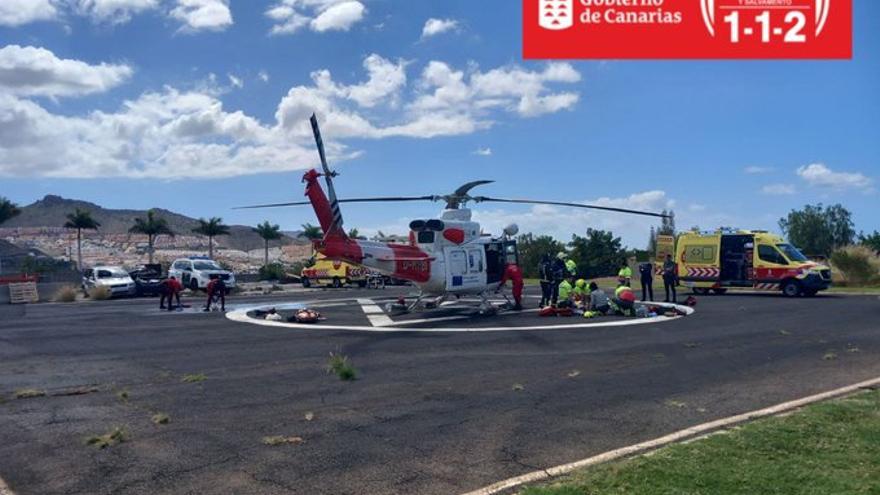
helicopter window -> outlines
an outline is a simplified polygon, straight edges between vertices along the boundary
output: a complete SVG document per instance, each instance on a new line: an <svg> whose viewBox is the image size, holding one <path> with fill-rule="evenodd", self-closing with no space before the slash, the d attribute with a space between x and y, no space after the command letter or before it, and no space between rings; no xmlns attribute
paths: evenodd
<svg viewBox="0 0 880 495"><path fill-rule="evenodd" d="M468 252L469 270L472 273L481 273L484 269L482 253L476 250L472 250Z"/></svg>
<svg viewBox="0 0 880 495"><path fill-rule="evenodd" d="M420 244L433 244L435 240L435 232L431 231L418 231L417 242Z"/></svg>
<svg viewBox="0 0 880 495"><path fill-rule="evenodd" d="M449 265L451 274L459 275L463 274L467 272L467 263L464 251L452 251L449 255Z"/></svg>

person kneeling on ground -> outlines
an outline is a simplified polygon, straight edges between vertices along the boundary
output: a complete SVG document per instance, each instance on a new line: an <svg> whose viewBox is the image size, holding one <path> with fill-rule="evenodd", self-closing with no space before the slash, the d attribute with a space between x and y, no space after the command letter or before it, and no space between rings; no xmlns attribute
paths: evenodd
<svg viewBox="0 0 880 495"><path fill-rule="evenodd" d="M575 283L573 291L575 305L581 309L586 309L589 305L589 290L586 281L583 279L578 279Z"/></svg>
<svg viewBox="0 0 880 495"><path fill-rule="evenodd" d="M620 285L615 292L614 303L623 316L632 316L634 305L636 298L632 289L626 285Z"/></svg>
<svg viewBox="0 0 880 495"><path fill-rule="evenodd" d="M556 308L571 308L575 305L572 300L573 294L573 285L570 278L566 278L559 284L558 291L558 298Z"/></svg>
<svg viewBox="0 0 880 495"><path fill-rule="evenodd" d="M165 309L165 303L166 297L168 302L168 311L172 311L174 307L172 301L176 297L177 307L181 307L180 293L182 292L183 288L181 284L177 281L176 277L172 276L161 282L160 289L160 309Z"/></svg>
<svg viewBox="0 0 880 495"><path fill-rule="evenodd" d="M603 290L599 288L595 282L591 282L589 286L590 294L590 299L589 310L593 312L597 312L604 315L608 312L610 308L608 295Z"/></svg>
<svg viewBox="0 0 880 495"><path fill-rule="evenodd" d="M207 286L207 300L206 305L203 311L207 312L211 311L212 304L216 303L219 299L221 306L221 311L225 312L225 298L227 287L224 281L219 278L217 278L210 281Z"/></svg>

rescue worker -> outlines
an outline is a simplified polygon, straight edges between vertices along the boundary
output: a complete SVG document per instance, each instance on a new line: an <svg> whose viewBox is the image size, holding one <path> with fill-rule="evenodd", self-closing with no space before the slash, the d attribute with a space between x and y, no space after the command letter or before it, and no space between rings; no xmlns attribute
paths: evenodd
<svg viewBox="0 0 880 495"><path fill-rule="evenodd" d="M552 265L549 254L544 253L542 256L538 267L542 296L539 306L539 308L543 308L551 303L552 295L553 276L552 273Z"/></svg>
<svg viewBox="0 0 880 495"><path fill-rule="evenodd" d="M167 310L171 312L174 308L172 301L176 297L177 306L181 307L180 293L182 292L183 288L179 281L173 276L172 276L161 282L160 287L160 309L165 309L165 303L166 297L168 302Z"/></svg>
<svg viewBox="0 0 880 495"><path fill-rule="evenodd" d="M567 255L563 252L559 252L556 257L551 266L552 280L551 291L552 289L551 300L551 305L556 306L559 299L559 286L565 279L566 270L564 261Z"/></svg>
<svg viewBox="0 0 880 495"><path fill-rule="evenodd" d="M569 278L564 278L558 286L558 301L556 304L556 308L571 308L573 305L572 299L573 295L573 286Z"/></svg>
<svg viewBox="0 0 880 495"><path fill-rule="evenodd" d="M618 283L628 286L631 286L632 270L625 260L618 273Z"/></svg>
<svg viewBox="0 0 880 495"><path fill-rule="evenodd" d="M574 301L576 305L580 308L586 308L589 304L589 290L586 281L583 279L578 279L575 283L573 291Z"/></svg>
<svg viewBox="0 0 880 495"><path fill-rule="evenodd" d="M566 270L569 276L574 277L577 275L577 264L572 259L568 258L565 260L565 264Z"/></svg>
<svg viewBox="0 0 880 495"><path fill-rule="evenodd" d="M517 311L522 310L522 296L524 284L522 272L520 268L516 263L508 262L503 273L499 287L499 291L509 279L512 283L512 292L515 303L513 309Z"/></svg>
<svg viewBox="0 0 880 495"><path fill-rule="evenodd" d="M641 284L642 296L642 301L653 301L654 296L653 293L653 289L654 267L652 263L648 262L644 262L639 265L639 271Z"/></svg>
<svg viewBox="0 0 880 495"><path fill-rule="evenodd" d="M589 310L595 312L606 315L610 308L609 299L607 295L603 290L599 288L595 282L591 282L589 286L590 294L590 301Z"/></svg>
<svg viewBox="0 0 880 495"><path fill-rule="evenodd" d="M670 302L676 303L677 301L676 289L677 275L677 267L675 262L673 259L671 254L667 254L666 260L664 261L663 268L663 277L665 292L665 302ZM672 299L670 300L670 293L671 291Z"/></svg>
<svg viewBox="0 0 880 495"><path fill-rule="evenodd" d="M219 277L210 281L207 286L207 300L206 305L203 311L207 312L211 311L211 306L214 301L219 299L221 306L221 311L225 312L225 296L227 291L227 287L224 281Z"/></svg>
<svg viewBox="0 0 880 495"><path fill-rule="evenodd" d="M632 312L636 298L632 289L627 285L620 285L616 290L613 302L624 316L632 316Z"/></svg>

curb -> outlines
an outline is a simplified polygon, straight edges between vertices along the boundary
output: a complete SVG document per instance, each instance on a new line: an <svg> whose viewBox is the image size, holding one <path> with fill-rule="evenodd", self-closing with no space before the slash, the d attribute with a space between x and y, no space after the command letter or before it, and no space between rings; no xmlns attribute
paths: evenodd
<svg viewBox="0 0 880 495"><path fill-rule="evenodd" d="M705 423L682 430L648 441L617 449L573 462L532 472L519 476L500 481L491 485L463 494L464 495L492 495L502 493L528 483L546 480L566 474L575 470L608 462L614 460L647 452L686 439L690 440L706 436L714 431L741 423L788 412L810 404L846 395L865 389L880 386L880 377L769 407Z"/></svg>

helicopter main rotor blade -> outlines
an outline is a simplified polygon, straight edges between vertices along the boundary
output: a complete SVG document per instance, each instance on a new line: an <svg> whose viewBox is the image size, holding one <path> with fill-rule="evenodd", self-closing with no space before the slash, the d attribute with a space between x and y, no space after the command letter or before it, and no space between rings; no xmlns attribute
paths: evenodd
<svg viewBox="0 0 880 495"><path fill-rule="evenodd" d="M488 202L505 203L524 204L547 205L599 210L606 211L639 215L663 218L669 218L672 216L657 213L621 208L609 207L576 203L550 201L515 199L508 199L479 196L472 199L477 202Z"/></svg>
<svg viewBox="0 0 880 495"><path fill-rule="evenodd" d="M435 201L439 198L435 196L418 196L414 197L382 197L341 199L337 200L340 203L357 203L380 202L399 202L422 201ZM232 209L253 209L268 208L289 207L310 205L310 201L301 201L299 202L280 203L237 207Z"/></svg>

